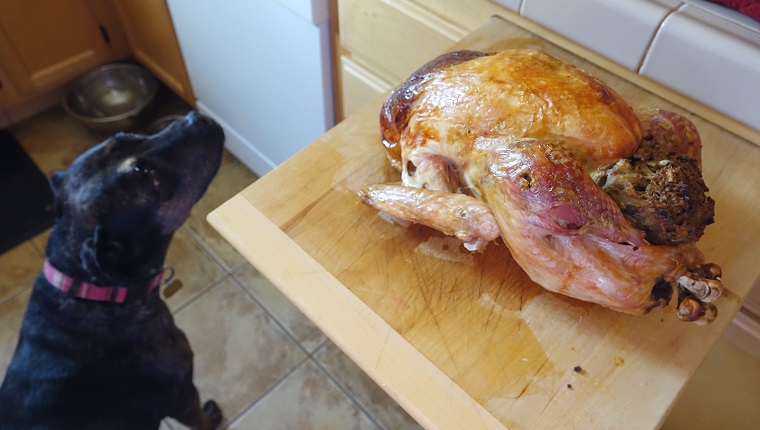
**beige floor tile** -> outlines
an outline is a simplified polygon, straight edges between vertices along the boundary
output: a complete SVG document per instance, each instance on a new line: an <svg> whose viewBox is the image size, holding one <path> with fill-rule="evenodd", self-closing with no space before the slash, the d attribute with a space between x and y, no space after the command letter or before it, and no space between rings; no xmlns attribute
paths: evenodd
<svg viewBox="0 0 760 430"><path fill-rule="evenodd" d="M226 152L225 161L203 197L195 206L186 224L206 245L211 253L221 260L228 269L234 269L245 262L244 258L207 222L206 217L210 212L256 180L257 176Z"/></svg>
<svg viewBox="0 0 760 430"><path fill-rule="evenodd" d="M43 232L33 237L29 240L36 249L40 255L45 255L46 248L48 240L50 235L51 229L48 229Z"/></svg>
<svg viewBox="0 0 760 430"><path fill-rule="evenodd" d="M34 245L30 241L26 241L7 251L0 256L0 303L2 303L9 297L16 294L21 290L31 288L34 281L42 269L44 257Z"/></svg>
<svg viewBox="0 0 760 430"><path fill-rule="evenodd" d="M181 281L182 287L165 300L173 311L186 304L210 286L226 276L226 272L196 241L183 227L175 232L164 263L174 269L175 279Z"/></svg>
<svg viewBox="0 0 760 430"><path fill-rule="evenodd" d="M241 284L251 292L298 341L309 353L313 352L327 339L325 335L269 281L257 270L248 263L243 268L234 274Z"/></svg>
<svg viewBox="0 0 760 430"><path fill-rule="evenodd" d="M250 299L238 285L228 278L176 314L176 323L186 334L195 353L195 382L203 399L213 398L218 402L229 420L234 418L305 358L305 354L254 301Z"/></svg>
<svg viewBox="0 0 760 430"><path fill-rule="evenodd" d="M0 305L0 382L4 379L7 367L9 365L15 350L24 313L31 294L31 289L17 295Z"/></svg>
<svg viewBox="0 0 760 430"><path fill-rule="evenodd" d="M284 381L255 405L238 421L232 423L229 429L290 430L347 430L351 429L360 430L377 429L372 422L311 360L305 362Z"/></svg>
<svg viewBox="0 0 760 430"><path fill-rule="evenodd" d="M243 166L241 162L233 155L229 151L225 150L223 154L222 160L220 166L220 171L225 170L226 166L233 165L238 165ZM258 177L252 172L246 168L245 175L252 175L255 181Z"/></svg>
<svg viewBox="0 0 760 430"><path fill-rule="evenodd" d="M314 355L315 359L322 363L329 373L352 394L381 425L390 430L402 429L415 430L422 430L421 426L414 421L394 400L355 364L336 346L331 341Z"/></svg>
<svg viewBox="0 0 760 430"><path fill-rule="evenodd" d="M747 354L727 340L720 339L690 382L685 386L681 397L663 426L663 430L725 429L738 430L760 430L760 362Z"/></svg>
<svg viewBox="0 0 760 430"><path fill-rule="evenodd" d="M19 142L44 173L49 174L55 171L64 169L80 154L101 141L104 137L92 132L82 125L72 120L62 108L57 107L46 111L30 119L13 126L10 129Z"/></svg>

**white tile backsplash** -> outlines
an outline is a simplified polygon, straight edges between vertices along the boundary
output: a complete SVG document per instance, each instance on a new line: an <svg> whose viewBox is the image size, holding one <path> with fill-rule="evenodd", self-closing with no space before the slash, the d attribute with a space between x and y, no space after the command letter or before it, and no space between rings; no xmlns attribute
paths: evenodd
<svg viewBox="0 0 760 430"><path fill-rule="evenodd" d="M656 35L640 70L641 74L670 87L708 106L760 131L760 34L731 22L704 9L687 3L664 21Z"/></svg>
<svg viewBox="0 0 760 430"><path fill-rule="evenodd" d="M680 0L566 0L562 1L548 0L523 0L521 11L522 15L559 33L591 49L632 70L638 68L659 25L668 14L682 4Z"/></svg>
<svg viewBox="0 0 760 430"><path fill-rule="evenodd" d="M727 7L703 0L492 0L511 10L594 51L627 68L663 84L760 132L760 22Z"/></svg>
<svg viewBox="0 0 760 430"><path fill-rule="evenodd" d="M710 1L702 0L683 0L684 2L703 10L710 16L718 16L731 23L745 27L753 31L760 33L760 22L733 9Z"/></svg>

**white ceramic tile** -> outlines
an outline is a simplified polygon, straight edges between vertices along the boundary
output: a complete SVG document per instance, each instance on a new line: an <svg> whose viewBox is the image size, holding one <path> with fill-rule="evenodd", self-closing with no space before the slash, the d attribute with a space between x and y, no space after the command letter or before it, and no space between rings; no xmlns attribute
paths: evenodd
<svg viewBox="0 0 760 430"><path fill-rule="evenodd" d="M365 373L333 343L329 342L314 355L314 359L321 363L328 373L340 384L376 419L383 428L396 430L422 430L421 426L417 423L376 383Z"/></svg>
<svg viewBox="0 0 760 430"><path fill-rule="evenodd" d="M9 299L0 305L0 382L4 379L7 367L10 363L15 351L23 318L31 293L31 288Z"/></svg>
<svg viewBox="0 0 760 430"><path fill-rule="evenodd" d="M255 429L264 430L300 430L304 429L321 430L378 430L377 426L309 359L302 364L281 383L259 401L239 419L231 423L229 428L239 430Z"/></svg>
<svg viewBox="0 0 760 430"><path fill-rule="evenodd" d="M0 305L9 298L17 294L22 290L31 288L35 280L42 268L44 257L34 247L31 242L25 241L2 254L2 258L0 258Z"/></svg>
<svg viewBox="0 0 760 430"><path fill-rule="evenodd" d="M733 24L737 24L756 32L760 33L760 22L735 10L725 6L705 0L683 0L684 2L703 10L710 15L716 15ZM716 22L716 25L721 25L721 22Z"/></svg>
<svg viewBox="0 0 760 430"><path fill-rule="evenodd" d="M258 270L247 264L234 275L244 287L251 292L276 320L280 322L284 327L308 353L312 352L327 339L325 335L268 280Z"/></svg>
<svg viewBox="0 0 760 430"><path fill-rule="evenodd" d="M745 354L725 339L720 339L691 380L684 387L681 395L661 430L715 429L754 430L760 427L760 362Z"/></svg>
<svg viewBox="0 0 760 430"><path fill-rule="evenodd" d="M632 70L637 70L657 29L667 15L682 3L676 0L569 0L560 2L552 0L523 0L521 12L522 15L591 49Z"/></svg>
<svg viewBox="0 0 760 430"><path fill-rule="evenodd" d="M302 362L306 355L275 322L229 278L215 286L177 313L175 319L177 326L184 331L194 352L194 380L203 401L210 398L215 400L222 409L226 419L232 420L268 391Z"/></svg>
<svg viewBox="0 0 760 430"><path fill-rule="evenodd" d="M679 9L678 13L686 15L693 19L709 25L731 35L736 38L745 40L746 42L757 44L760 40L760 22L755 20L736 11L711 2L690 0L684 6Z"/></svg>
<svg viewBox="0 0 760 430"><path fill-rule="evenodd" d="M667 18L657 34L639 72L760 131L760 116L758 112L760 91L760 34L738 25L734 25L720 17L692 5L686 5Z"/></svg>
<svg viewBox="0 0 760 430"><path fill-rule="evenodd" d="M521 0L493 0L493 2L501 5L513 11L518 12L520 8Z"/></svg>

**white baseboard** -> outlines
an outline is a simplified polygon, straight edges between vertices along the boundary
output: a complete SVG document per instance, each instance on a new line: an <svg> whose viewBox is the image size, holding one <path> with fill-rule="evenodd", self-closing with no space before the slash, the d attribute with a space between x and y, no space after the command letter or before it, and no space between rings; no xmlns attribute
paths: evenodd
<svg viewBox="0 0 760 430"><path fill-rule="evenodd" d="M745 352L756 359L760 360L760 318L759 318L745 309L741 309L736 315L732 322L726 329L723 336Z"/></svg>

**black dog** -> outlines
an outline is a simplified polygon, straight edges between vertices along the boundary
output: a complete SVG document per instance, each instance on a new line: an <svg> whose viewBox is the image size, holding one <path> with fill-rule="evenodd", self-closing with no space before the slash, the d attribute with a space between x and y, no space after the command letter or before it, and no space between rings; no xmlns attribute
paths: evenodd
<svg viewBox="0 0 760 430"><path fill-rule="evenodd" d="M50 177L56 200L56 221L47 244L45 268L35 283L22 326L17 348L0 391L0 429L158 429L161 420L169 415L193 429L214 429L222 420L221 410L212 400L201 408L198 393L193 383L192 351L184 334L175 325L170 312L158 293L166 251L175 230L182 225L218 170L225 136L221 128L212 120L193 112L153 136L119 133L78 157L69 168Z"/></svg>

